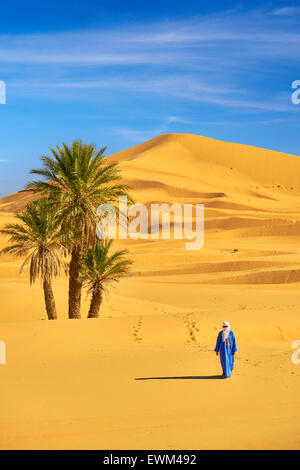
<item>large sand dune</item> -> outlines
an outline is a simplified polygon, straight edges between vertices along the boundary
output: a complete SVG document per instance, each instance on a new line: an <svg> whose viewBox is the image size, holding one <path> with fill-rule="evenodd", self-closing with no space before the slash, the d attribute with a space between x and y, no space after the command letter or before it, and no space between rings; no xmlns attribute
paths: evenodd
<svg viewBox="0 0 300 470"><path fill-rule="evenodd" d="M85 320L88 304L83 296L83 320L73 322L66 319L67 279L55 281L54 285L60 319L55 322L46 322L42 294L39 284L30 288L27 275L19 276L20 260L5 256L0 258L1 336L7 346L7 364L0 366L3 384L0 411L1 430L0 448L163 448L167 449L224 448L300 448L300 402L299 398L300 366L291 362L292 342L300 337L300 157L248 146L221 142L196 135L173 134L161 136L107 158L119 162L125 182L132 187L135 200L148 206L152 203L203 203L205 207L205 243L201 251L186 251L184 240L123 240L115 243L129 249L135 262L134 276L118 285L104 303L101 320ZM237 337L238 349L235 372L231 380L218 380L220 365L213 351L217 332L223 319L230 321ZM32 193L20 192L0 199L0 226L5 223L33 197ZM6 244L5 239L0 238L0 248Z"/></svg>

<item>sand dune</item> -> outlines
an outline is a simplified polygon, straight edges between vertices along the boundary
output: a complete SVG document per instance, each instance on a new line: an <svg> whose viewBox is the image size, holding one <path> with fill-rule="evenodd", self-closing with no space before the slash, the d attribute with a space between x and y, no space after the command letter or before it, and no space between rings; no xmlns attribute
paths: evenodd
<svg viewBox="0 0 300 470"><path fill-rule="evenodd" d="M54 287L60 319L56 322L46 321L40 284L30 287L27 273L18 276L20 261L5 255L0 259L1 339L7 343L7 366L0 366L2 375L2 398L0 408L1 433L0 448L119 448L216 449L300 448L300 414L298 394L300 366L291 362L292 342L300 337L299 303L300 267L300 157L248 146L222 142L196 135L172 134L161 136L112 156L107 160L119 162L125 182L132 187L135 200L150 207L151 203L203 203L205 208L205 247L199 251L186 251L184 240L124 240L116 242L117 246L128 248L135 262L133 277L122 282L105 301L100 320L86 320L88 304L83 296L83 320L75 322L67 321L67 279L55 280ZM220 372L220 365L213 352L217 332L223 319L230 321L237 337L238 351L235 374L229 382L215 379ZM23 208L33 196L30 192L20 192L0 199L0 225L12 220L15 212ZM6 241L0 237L0 249Z"/></svg>

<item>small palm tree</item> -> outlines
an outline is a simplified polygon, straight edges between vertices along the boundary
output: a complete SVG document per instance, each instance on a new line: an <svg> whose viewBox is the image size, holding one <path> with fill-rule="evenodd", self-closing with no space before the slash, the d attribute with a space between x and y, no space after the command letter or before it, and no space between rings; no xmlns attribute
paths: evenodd
<svg viewBox="0 0 300 470"><path fill-rule="evenodd" d="M0 254L10 254L18 256L27 256L20 270L21 274L29 263L30 284L34 283L37 278L42 278L47 315L49 320L57 319L56 306L51 283L53 278L59 276L63 273L67 273L67 264L64 259L67 253L67 251L63 244L63 235L61 231L61 220L58 211L48 199L44 198L28 203L25 210L16 215L17 219L23 223L15 223L7 224L0 232L8 237L12 245L8 246L1 250Z"/></svg>
<svg viewBox="0 0 300 470"><path fill-rule="evenodd" d="M72 233L70 248L71 254L71 259L69 267L69 318L80 318L80 310L82 283L80 276L80 269L83 251L94 246L96 239L96 228L97 222L96 209L101 204L109 204L117 206L119 196L127 196L129 202L133 202L128 193L128 187L120 183L120 171L115 163L107 163L103 157L105 147L97 151L95 145L85 144L80 140L75 140L71 146L63 143L62 147L50 148L52 156L45 156L41 157L43 168L39 170L32 170L31 173L41 176L45 181L38 180L28 183L27 189L49 197L61 210L63 215L63 226L67 227Z"/></svg>
<svg viewBox="0 0 300 470"><path fill-rule="evenodd" d="M117 251L111 254L110 252L112 244L112 240L97 243L94 248L92 248L86 251L83 257L83 263L81 269L81 275L84 282L88 289L88 291L92 296L88 316L88 318L99 318L99 312L103 297L103 294L112 283L117 282L122 278L129 276L132 263L132 260L126 258L127 250Z"/></svg>

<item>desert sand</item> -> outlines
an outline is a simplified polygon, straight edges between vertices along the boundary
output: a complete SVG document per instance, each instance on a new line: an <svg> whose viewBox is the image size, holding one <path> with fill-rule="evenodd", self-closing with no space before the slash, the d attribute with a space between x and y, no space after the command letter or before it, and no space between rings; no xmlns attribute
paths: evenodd
<svg viewBox="0 0 300 470"><path fill-rule="evenodd" d="M83 294L82 320L67 320L67 279L54 281L59 320L47 321L40 284L29 287L28 274L18 275L21 260L6 256L0 257L0 339L7 344L7 364L1 366L0 449L300 449L300 366L292 363L292 342L300 338L300 158L264 149L223 142L195 135L169 133L109 157L113 161L119 161L125 181L131 186L136 201L148 204L154 202L203 203L205 207L205 240L203 250L186 252L184 240L122 240L115 243L129 250L135 263L133 276L121 282L104 301L100 320L86 320L88 302ZM231 379L222 380L220 363L214 352L216 337L223 320L229 320L236 335L238 349L234 373ZM0 225L12 220L15 212L23 207L33 195L21 192L0 199ZM6 245L6 239L0 238L0 248Z"/></svg>

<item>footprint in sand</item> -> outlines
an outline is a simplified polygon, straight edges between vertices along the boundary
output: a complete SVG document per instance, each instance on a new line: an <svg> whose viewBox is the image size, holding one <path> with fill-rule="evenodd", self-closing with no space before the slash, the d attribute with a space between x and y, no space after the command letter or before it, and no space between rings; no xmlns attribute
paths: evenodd
<svg viewBox="0 0 300 470"><path fill-rule="evenodd" d="M192 313L185 314L183 318L186 330L187 336L187 343L191 345L195 346L199 349L200 348L200 344L197 338L197 332L199 332L199 329L196 322L193 317L193 311Z"/></svg>
<svg viewBox="0 0 300 470"><path fill-rule="evenodd" d="M139 317L138 321L137 322L133 327L133 337L136 342L139 343L142 341L142 337L140 336L140 332L142 325L142 317Z"/></svg>

